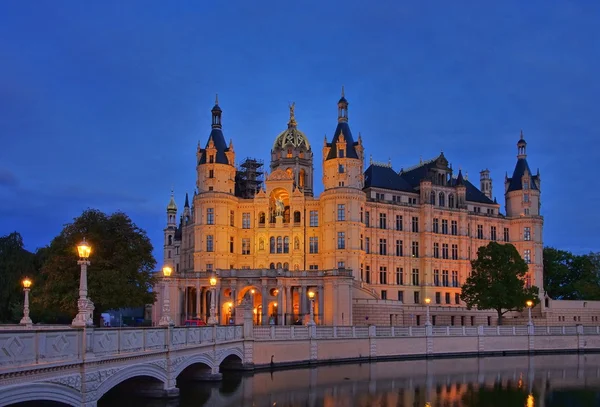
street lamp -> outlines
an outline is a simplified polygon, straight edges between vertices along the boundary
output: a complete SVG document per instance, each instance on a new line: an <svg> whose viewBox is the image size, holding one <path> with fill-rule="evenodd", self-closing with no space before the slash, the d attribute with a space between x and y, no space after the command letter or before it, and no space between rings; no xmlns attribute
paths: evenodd
<svg viewBox="0 0 600 407"><path fill-rule="evenodd" d="M528 300L527 299L526 304L528 308L528 325L532 326L533 325L532 318L531 310L533 305L533 301L532 300Z"/></svg>
<svg viewBox="0 0 600 407"><path fill-rule="evenodd" d="M431 299L429 298L425 298L426 308L426 324L424 325L428 326L431 325L430 318L430 307Z"/></svg>
<svg viewBox="0 0 600 407"><path fill-rule="evenodd" d="M72 322L72 326L77 327L83 327L93 325L92 314L94 309L93 302L87 298L87 268L90 264L89 257L91 253L91 246L89 246L84 238L82 242L76 246L79 256L78 265L80 265L80 274L79 297L77 302L78 308L78 313Z"/></svg>
<svg viewBox="0 0 600 407"><path fill-rule="evenodd" d="M24 300L23 317L20 321L20 325L31 326L33 322L29 316L29 293L32 282L27 276L22 282L24 293Z"/></svg>
<svg viewBox="0 0 600 407"><path fill-rule="evenodd" d="M309 326L316 325L316 324L314 320L314 300L315 294L313 291L309 291L308 294L308 295L310 302L310 319L307 325L311 325Z"/></svg>
<svg viewBox="0 0 600 407"><path fill-rule="evenodd" d="M213 325L217 324L217 322L215 314L215 304L216 288L217 280L214 276L209 279L211 293L211 297L210 314L208 320L208 324Z"/></svg>
<svg viewBox="0 0 600 407"><path fill-rule="evenodd" d="M159 326L170 326L175 325L170 316L170 308L169 289L168 284L169 278L172 273L172 268L169 266L164 266L162 270L164 279L163 284L163 301L162 314L159 322Z"/></svg>

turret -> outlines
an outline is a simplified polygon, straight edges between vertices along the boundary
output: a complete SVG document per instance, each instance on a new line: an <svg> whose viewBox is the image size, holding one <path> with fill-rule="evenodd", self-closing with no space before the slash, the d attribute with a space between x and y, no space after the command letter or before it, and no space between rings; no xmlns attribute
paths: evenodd
<svg viewBox="0 0 600 407"><path fill-rule="evenodd" d="M517 143L517 162L513 172L512 177L505 176L505 191L506 211L507 217L530 216L540 215L540 180L539 169L537 174L533 174L530 169L527 160L526 148L527 144L521 131L520 138Z"/></svg>
<svg viewBox="0 0 600 407"><path fill-rule="evenodd" d="M235 155L232 140L227 146L222 130L222 111L218 104L218 96L211 111L212 115L212 129L204 149L198 145L197 156L197 187L200 193L204 193L213 191L231 194L234 194L234 184L236 170L235 165Z"/></svg>
<svg viewBox="0 0 600 407"><path fill-rule="evenodd" d="M173 191L171 191L171 197L166 209L167 219L167 224L164 230L164 258L165 264L169 264L172 266L174 265L173 261L173 257L175 245L175 235L177 231L177 206L175 202L174 195Z"/></svg>
<svg viewBox="0 0 600 407"><path fill-rule="evenodd" d="M490 173L489 169L485 169L480 172L480 189L489 199L493 199L492 186L492 180L490 177Z"/></svg>
<svg viewBox="0 0 600 407"><path fill-rule="evenodd" d="M326 138L323 150L323 182L325 190L340 187L346 187L362 189L364 184L363 175L363 158L364 151L361 136L358 142L353 141L352 133L348 124L348 106L349 104L344 95L344 89L342 86L342 95L338 103L338 123L331 143L328 143Z"/></svg>

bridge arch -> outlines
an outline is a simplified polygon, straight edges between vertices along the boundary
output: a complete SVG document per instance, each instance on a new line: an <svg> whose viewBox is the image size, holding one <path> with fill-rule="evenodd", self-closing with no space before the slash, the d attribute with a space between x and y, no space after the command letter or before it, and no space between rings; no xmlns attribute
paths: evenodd
<svg viewBox="0 0 600 407"><path fill-rule="evenodd" d="M0 406L7 406L18 403L36 401L50 401L63 403L72 406L80 406L82 403L82 394L73 388L64 385L52 383L29 383L24 385L17 385L5 388L1 390Z"/></svg>
<svg viewBox="0 0 600 407"><path fill-rule="evenodd" d="M242 361L243 363L243 353L241 349L239 348L229 348L224 351L222 355L221 354L217 361L215 365L218 366L222 364L225 359L231 356L235 356L239 358L241 363Z"/></svg>
<svg viewBox="0 0 600 407"><path fill-rule="evenodd" d="M112 375L98 387L97 394L97 399L99 399L110 390L121 383L129 379L137 377L151 377L165 384L168 382L166 371L162 368L154 364L146 363L144 364L139 364L128 367L119 371Z"/></svg>
<svg viewBox="0 0 600 407"><path fill-rule="evenodd" d="M197 354L190 357L186 359L178 366L176 368L173 373L173 378L177 378L185 369L193 365L197 364L201 364L205 365L208 369L212 370L216 366L212 358L211 358L206 354Z"/></svg>

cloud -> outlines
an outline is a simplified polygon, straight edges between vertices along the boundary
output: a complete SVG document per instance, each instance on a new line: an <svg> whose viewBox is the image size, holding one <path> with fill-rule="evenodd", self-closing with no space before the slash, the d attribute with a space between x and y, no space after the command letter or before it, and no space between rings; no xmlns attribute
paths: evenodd
<svg viewBox="0 0 600 407"><path fill-rule="evenodd" d="M13 172L8 169L2 168L0 168L0 187L14 188L18 186L19 185L19 181L17 177Z"/></svg>

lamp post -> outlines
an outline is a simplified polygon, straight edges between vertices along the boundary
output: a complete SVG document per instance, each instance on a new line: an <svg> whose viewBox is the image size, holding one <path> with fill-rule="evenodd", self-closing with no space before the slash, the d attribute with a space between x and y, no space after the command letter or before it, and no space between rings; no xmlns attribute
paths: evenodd
<svg viewBox="0 0 600 407"><path fill-rule="evenodd" d="M431 326L430 315L430 307L431 299L429 298L425 298L426 308L426 326Z"/></svg>
<svg viewBox="0 0 600 407"><path fill-rule="evenodd" d="M211 277L209 281L210 283L211 297L210 314L208 319L208 323L209 325L213 325L217 324L217 322L215 314L215 304L216 288L217 280L215 277Z"/></svg>
<svg viewBox="0 0 600 407"><path fill-rule="evenodd" d="M531 310L533 305L533 301L531 300L525 301L528 308L528 326L533 326Z"/></svg>
<svg viewBox="0 0 600 407"><path fill-rule="evenodd" d="M87 268L90 264L89 258L91 251L91 246L89 246L84 238L82 242L76 247L79 255L78 265L80 265L80 274L79 297L77 302L78 308L78 313L72 322L72 326L77 327L83 327L93 325L92 314L94 307L92 302L87 297Z"/></svg>
<svg viewBox="0 0 600 407"><path fill-rule="evenodd" d="M22 282L24 293L24 298L23 317L20 321L20 325L31 326L33 322L29 316L29 293L32 282L27 276Z"/></svg>
<svg viewBox="0 0 600 407"><path fill-rule="evenodd" d="M169 278L172 273L172 268L169 266L164 266L162 270L164 279L163 280L163 301L162 314L159 322L159 326L170 326L174 325L174 323L170 316L170 303L168 281L169 283Z"/></svg>
<svg viewBox="0 0 600 407"><path fill-rule="evenodd" d="M308 294L310 302L310 318L307 324L311 326L316 325L315 321L314 320L314 300L315 294L313 291L309 291Z"/></svg>

